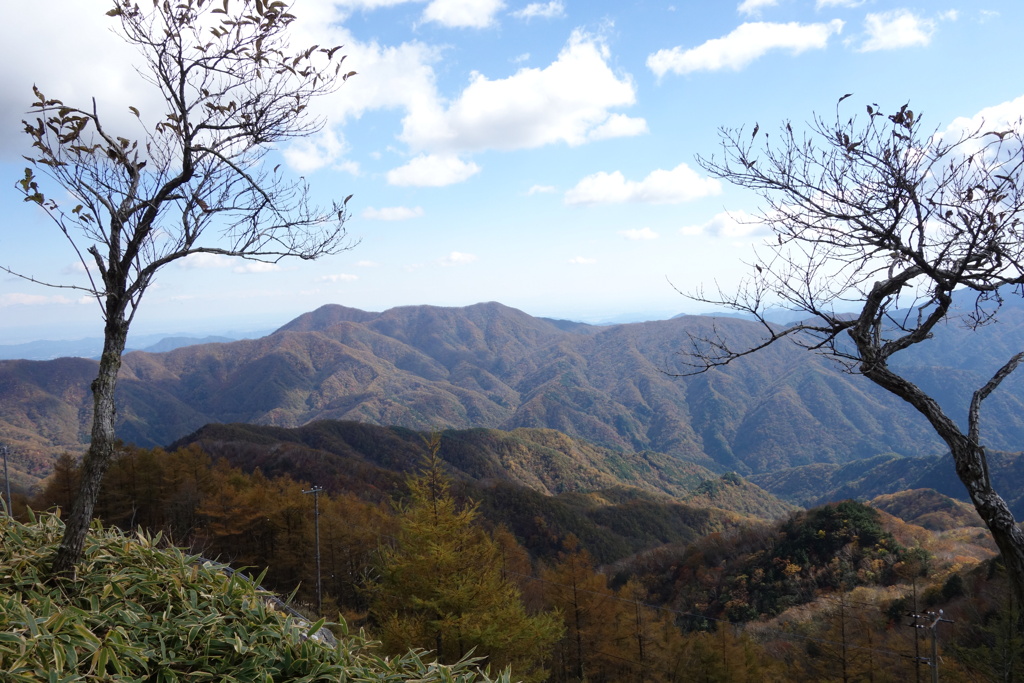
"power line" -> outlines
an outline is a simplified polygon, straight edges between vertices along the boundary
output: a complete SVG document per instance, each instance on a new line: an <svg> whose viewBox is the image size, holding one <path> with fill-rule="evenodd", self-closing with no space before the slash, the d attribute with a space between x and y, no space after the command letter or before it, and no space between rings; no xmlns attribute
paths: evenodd
<svg viewBox="0 0 1024 683"><path fill-rule="evenodd" d="M939 623L954 623L950 620L943 617L943 610L940 609L937 613L929 611L923 614L915 613L907 614L915 620L909 626L915 629L929 629L931 633L931 658L917 657L916 660L922 662L926 662L930 665L931 673L932 683L938 683L939 679L937 644L937 631ZM917 623L919 619L932 619L931 625Z"/></svg>

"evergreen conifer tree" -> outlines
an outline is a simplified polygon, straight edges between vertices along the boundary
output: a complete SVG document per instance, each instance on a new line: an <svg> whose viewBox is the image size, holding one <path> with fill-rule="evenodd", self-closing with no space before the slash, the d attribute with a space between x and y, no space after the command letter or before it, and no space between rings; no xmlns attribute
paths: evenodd
<svg viewBox="0 0 1024 683"><path fill-rule="evenodd" d="M545 680L547 673L542 666L553 644L561 635L557 620L552 615L530 615L525 611L518 588L503 576L499 547L486 532L473 524L477 516L477 505L460 506L453 495L439 455L440 436L429 441L429 451L421 472L407 481L412 498L399 511L397 536L393 546L382 549L371 613L379 625L381 640L389 651L402 652L413 646L433 650L441 663L452 663L472 652L498 667L513 666L516 678L526 681Z"/></svg>

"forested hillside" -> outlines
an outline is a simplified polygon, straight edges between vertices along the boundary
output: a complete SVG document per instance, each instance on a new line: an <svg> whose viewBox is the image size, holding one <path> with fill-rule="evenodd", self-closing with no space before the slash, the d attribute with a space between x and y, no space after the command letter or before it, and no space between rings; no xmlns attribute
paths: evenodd
<svg viewBox="0 0 1024 683"><path fill-rule="evenodd" d="M932 489L946 496L968 502L967 491L956 475L952 459L947 456L904 458L889 454L841 465L826 463L798 467L752 476L751 480L782 499L803 507L847 498L870 499L880 495L915 489ZM988 453L987 460L990 473L1016 517L1024 516L1024 453L1007 453L995 451Z"/></svg>
<svg viewBox="0 0 1024 683"><path fill-rule="evenodd" d="M553 430L519 429L508 432L478 429L442 431L439 452L459 498L477 500L485 518L512 530L531 553L542 558L558 552L560 538L575 536L603 563L668 543L688 543L707 533L733 527L745 519L774 519L786 515L794 508L734 474L719 476L700 467L677 462L662 454L621 452L578 441ZM206 456L245 471L315 482L331 494L346 493L371 502L385 502L400 494L405 479L420 467L425 443L432 437L428 433L349 422L323 421L294 429L245 425L210 425L175 444L175 448L200 447Z"/></svg>
<svg viewBox="0 0 1024 683"><path fill-rule="evenodd" d="M456 476L487 484L503 480L549 495L575 491L591 491L624 486L675 497L684 497L702 482L718 476L708 469L659 453L622 451L592 444L551 429L520 428L510 431L480 428L465 430L445 430L442 454ZM171 448L197 443L214 458L222 457L249 470L259 466L266 473L287 473L313 481L325 481L324 486L344 486L345 472L374 466L404 475L416 468L427 433L398 427L385 427L359 422L324 420L293 428L238 424L210 424L174 443ZM354 479L360 485L371 479L361 470Z"/></svg>
<svg viewBox="0 0 1024 683"><path fill-rule="evenodd" d="M240 422L293 427L324 419L342 419L417 429L466 428L549 428L608 448L665 454L673 460L748 475L815 463L841 464L887 452L912 456L942 452L928 425L908 407L865 380L795 346L781 345L700 376L685 377L687 336L716 330L741 347L759 336L759 326L741 319L688 316L662 321L600 327L535 318L493 302L462 308L403 307L376 314L332 305L302 316L262 339L188 347L161 354L137 352L126 355L119 390L119 435L126 441L148 446L166 445L212 422ZM48 362L0 361L0 438L14 446L13 465L23 483L46 472L38 463L84 444L89 414L88 387L96 368L89 360L63 359ZM1020 338L1021 310L1008 308L1001 322L973 334L951 325L929 345L929 356L914 358L913 376L937 392L942 402L959 403L1005 359L999 354ZM1014 375L985 404L986 427L991 448L1014 450L1024 439L1024 381Z"/></svg>
<svg viewBox="0 0 1024 683"><path fill-rule="evenodd" d="M435 649L450 663L474 646L496 664L513 663L516 680L589 681L737 681L842 680L835 673L845 669L852 680L914 680L914 649L928 647L905 614L942 608L954 624L942 634L943 681L991 680L1021 674L1020 643L1000 640L1003 627L1016 617L1006 601L990 538L953 501L932 491L911 492L866 504L850 501L790 513L774 521L707 506L708 502L752 508L769 499L734 473L700 483L683 505L663 493L618 487L598 492L545 493L512 480L470 477L460 439L478 439L486 463L505 441L523 434L494 435L478 430L442 434L435 450L421 435L399 430L343 425L337 431L301 430L303 439L321 438L333 448L358 441L405 446L418 465L395 472L365 458L362 465L371 485L338 491L340 476L318 498L325 613L340 613L384 641L386 651L398 654L412 645ZM195 443L170 452L125 447L106 477L97 511L105 522L157 532L206 556L265 571L261 581L283 594L297 588L297 601L307 609L315 605L314 522L311 482L293 475L313 461L327 467L331 451L313 449L296 439L274 439L270 428L247 430L229 426L221 433L235 438L205 445L234 444L235 464L214 460ZM72 459L63 457L44 491L32 503L36 509L66 505L78 474ZM451 438L459 465L447 461L443 444ZM932 520L934 532L913 523ZM487 601L466 598L483 590ZM344 460L360 460L355 448Z"/></svg>

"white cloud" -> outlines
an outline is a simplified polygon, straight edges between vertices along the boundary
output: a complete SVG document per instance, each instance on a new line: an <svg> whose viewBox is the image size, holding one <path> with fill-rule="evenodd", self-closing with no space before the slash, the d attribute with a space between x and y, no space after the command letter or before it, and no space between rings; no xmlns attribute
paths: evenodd
<svg viewBox="0 0 1024 683"><path fill-rule="evenodd" d="M354 176L360 175L361 171L359 163L354 161L337 160L332 164L332 168L348 173Z"/></svg>
<svg viewBox="0 0 1024 683"><path fill-rule="evenodd" d="M865 0L817 0L816 5L816 9L820 10L821 9L831 7L838 7L853 8L864 4Z"/></svg>
<svg viewBox="0 0 1024 683"><path fill-rule="evenodd" d="M592 265L597 263L596 259L586 257L578 256L579 257L570 258L568 262L575 265Z"/></svg>
<svg viewBox="0 0 1024 683"><path fill-rule="evenodd" d="M38 17L29 12L11 14L0 26L0 42L10 54L34 54L41 39L47 46L47 60L38 60L31 70L14 68L0 69L0 153L22 155L28 140L19 123L32 99L33 82L49 97L59 98L71 105L87 108L94 97L108 129L129 138L143 132L128 105L141 109L143 122L155 120L165 109L159 90L140 80L132 65L141 63L138 52L110 31L116 24L95 1L51 0L47 6L50 15L43 30L38 30ZM296 22L289 28L291 42L297 45L344 45L345 66L360 72L341 86L336 93L314 100L309 111L327 123L319 136L292 141L282 149L288 164L302 174L328 166L358 174L355 163L340 161L347 148L338 126L369 111L388 108L411 109L439 99L432 65L438 60L443 49L412 40L393 47L354 38L341 21L353 11L369 10L402 4L405 0L303 0Z"/></svg>
<svg viewBox="0 0 1024 683"><path fill-rule="evenodd" d="M859 50L863 52L929 45L937 25L933 20L921 18L904 8L887 12L868 14L865 20L865 29L868 37Z"/></svg>
<svg viewBox="0 0 1024 683"><path fill-rule="evenodd" d="M737 10L740 14L751 15L759 15L762 8L773 7L778 5L778 0L745 0L738 6Z"/></svg>
<svg viewBox="0 0 1024 683"><path fill-rule="evenodd" d="M447 27L458 28L487 28L495 23L494 16L506 5L500 0L432 0L423 13L423 21L439 23Z"/></svg>
<svg viewBox="0 0 1024 683"><path fill-rule="evenodd" d="M493 25L495 15L506 6L502 0L430 0L422 15L422 21L438 23L449 28L483 28ZM332 0L341 11L339 19L345 19L352 10L370 11L412 2L424 2L428 0Z"/></svg>
<svg viewBox="0 0 1024 683"><path fill-rule="evenodd" d="M611 54L601 39L576 30L553 64L543 68L522 68L508 78L493 80L474 72L469 84L446 110L437 98L414 103L403 121L402 139L414 149L450 153L479 151L487 149L528 149L561 142L571 145L579 145L599 137L636 134L647 128L643 120L613 115L609 109L636 104L636 94L632 79L627 76L619 77L607 64Z"/></svg>
<svg viewBox="0 0 1024 683"><path fill-rule="evenodd" d="M311 113L325 121L325 130L313 139L296 140L285 149L289 163L300 172L329 165L356 173L359 169L354 163L338 161L347 150L346 140L339 130L349 121L378 110L397 110L405 113L437 110L440 106L441 96L438 91L434 66L441 58L443 48L414 40L396 45L383 45L376 41L359 40L344 25L344 19L351 10L367 10L401 3L367 2L349 1L339 6L332 0L312 0L304 3L296 21L290 28L293 43L301 45L344 45L345 66L358 72L334 93L316 100L311 104Z"/></svg>
<svg viewBox="0 0 1024 683"><path fill-rule="evenodd" d="M475 262L478 259L476 255L454 251L440 261L440 265L447 267L462 265L464 265Z"/></svg>
<svg viewBox="0 0 1024 683"><path fill-rule="evenodd" d="M97 273L97 268L95 262L87 259L84 263L81 261L74 262L61 269L61 273L65 275L84 275L87 271L91 273Z"/></svg>
<svg viewBox="0 0 1024 683"><path fill-rule="evenodd" d="M423 1L421 0L335 0L338 6L346 9L367 11L385 7L389 7L407 3L411 1Z"/></svg>
<svg viewBox="0 0 1024 683"><path fill-rule="evenodd" d="M386 178L389 184L399 186L440 187L462 182L479 172L480 168L476 163L463 161L453 155L437 155L432 154L417 156L405 165L388 171Z"/></svg>
<svg viewBox="0 0 1024 683"><path fill-rule="evenodd" d="M281 265L260 261L245 260L225 255L201 252L191 254L175 262L179 268L187 270L196 269L226 268L232 267L234 273L260 273L281 271Z"/></svg>
<svg viewBox="0 0 1024 683"><path fill-rule="evenodd" d="M647 240L653 240L658 238L659 234L648 227L637 229L630 229L622 231L619 233L628 239L636 241Z"/></svg>
<svg viewBox="0 0 1024 683"><path fill-rule="evenodd" d="M250 274L253 273L259 273L276 272L281 270L281 265L274 263L270 263L259 261L246 261L244 264L234 267L233 272Z"/></svg>
<svg viewBox="0 0 1024 683"><path fill-rule="evenodd" d="M534 18L543 18L547 19L556 18L560 18L565 16L565 8L564 3L559 0L554 0L546 3L540 2L532 2L522 9L511 13L514 17L527 20Z"/></svg>
<svg viewBox="0 0 1024 683"><path fill-rule="evenodd" d="M557 192L557 188L555 186L545 185L538 185L540 184L531 186L527 192L527 195L531 195L545 193L552 193Z"/></svg>
<svg viewBox="0 0 1024 683"><path fill-rule="evenodd" d="M569 205L637 202L660 204L667 203L679 203L721 193L721 184L716 179L704 178L684 163L671 170L656 169L641 181L626 180L621 172L599 172L583 178L575 187L566 192L564 202Z"/></svg>
<svg viewBox="0 0 1024 683"><path fill-rule="evenodd" d="M1024 117L1024 94L1020 97L983 109L970 117L961 117L954 119L940 135L951 140L956 140L966 135L974 134L978 132L999 131L1010 129L1019 129L1021 121ZM976 141L971 148L964 148L965 152L973 151L980 148L980 144ZM981 142L986 142L992 139L991 137Z"/></svg>
<svg viewBox="0 0 1024 683"><path fill-rule="evenodd" d="M710 234L729 238L744 237L768 232L768 228L756 217L741 211L719 213L704 224L681 227L680 232L685 235Z"/></svg>
<svg viewBox="0 0 1024 683"><path fill-rule="evenodd" d="M373 207L369 207L362 212L361 216L368 219L390 221L406 220L423 216L424 214L422 207L410 207L399 206L397 207L386 207L379 209Z"/></svg>
<svg viewBox="0 0 1024 683"><path fill-rule="evenodd" d="M327 275L316 278L316 282L329 282L334 283L355 281L359 279L358 275L343 273L341 274L335 274Z"/></svg>
<svg viewBox="0 0 1024 683"><path fill-rule="evenodd" d="M32 306L52 304L71 304L76 302L68 297L58 295L53 295L49 296L18 293L9 293L5 294L0 294L0 308L17 305ZM95 302L95 299L86 296L85 301L90 302Z"/></svg>
<svg viewBox="0 0 1024 683"><path fill-rule="evenodd" d="M354 162L340 162L341 157L350 149L339 130L331 129L325 129L315 136L305 137L294 141L283 150L283 156L291 168L301 173L310 173L327 166L334 166L358 175L358 165Z"/></svg>
<svg viewBox="0 0 1024 683"><path fill-rule="evenodd" d="M439 98L433 64L440 60L441 49L418 42L410 42L395 46L382 46L376 42L362 43L345 30L339 30L325 35L318 33L308 36L303 42L330 42L344 45L348 57L345 63L358 71L357 75L351 78L333 95L318 102L321 106L317 113L327 116L331 122L342 122L349 118L357 118L369 111L381 109L404 109L408 111L436 107Z"/></svg>
<svg viewBox="0 0 1024 683"><path fill-rule="evenodd" d="M613 114L604 123L590 131L587 138L594 141L619 137L630 137L648 133L646 119L631 117L621 114Z"/></svg>
<svg viewBox="0 0 1024 683"><path fill-rule="evenodd" d="M128 105L140 109L143 121L154 122L164 110L164 102L157 89L147 85L129 65L140 63L138 52L110 30L118 24L117 20L105 15L104 3L68 1L47 4L45 22L40 23L41 16L35 12L5 12L5 19L0 24L0 44L8 58L0 73L0 152L4 157L22 162L21 155L28 153L30 140L19 124L35 99L32 88L35 84L46 97L59 99L69 106L90 109L93 97L106 128L126 137L137 138L144 132L138 121L129 111ZM46 57L33 60L31 68L21 68L16 57L37 54L41 44L46 44Z"/></svg>
<svg viewBox="0 0 1024 683"><path fill-rule="evenodd" d="M761 22L744 23L724 37L710 40L697 47L686 50L680 47L660 50L648 57L646 66L660 78L670 71L677 74L685 74L697 71L712 71L724 69L740 70L772 50L786 50L795 56L809 49L825 49L830 37L843 31L844 22L837 19L827 23L803 24L792 22L786 24Z"/></svg>
<svg viewBox="0 0 1024 683"><path fill-rule="evenodd" d="M201 252L192 254L176 261L177 267L184 269L197 269L220 268L231 267L235 262L234 258L220 254L214 254Z"/></svg>
<svg viewBox="0 0 1024 683"><path fill-rule="evenodd" d="M292 141L282 149L289 167L302 174L328 168L360 174L357 163L344 160L348 150L343 125L377 110L397 110L403 119L400 139L409 144L411 153L462 154L490 149L523 149L562 142L574 145L613 136L635 135L646 130L646 122L614 113L615 109L636 104L633 80L611 69L609 50L599 38L575 31L555 61L539 68L521 68L510 77L494 79L479 74L449 98L440 93L435 67L448 47L412 40L394 46L354 36L343 20L352 13L404 4L395 0L309 0L290 29L294 44L344 45L345 65L358 72L334 93L311 103L310 113L324 120L326 128L316 136ZM104 50L86 63L72 56L89 52L91 36L105 35L111 20L73 0L61 0L60 21L48 26L47 44L57 46L52 60L30 73L9 68L0 77L0 124L6 114L10 125L0 126L0 149L20 154L23 136L18 132L34 78L47 94L82 104L95 94L101 110L122 111L126 125L113 128L132 132L138 124L127 110L128 103L156 114L162 101L156 89L134 86L133 50L125 50L116 36L104 42ZM499 16L505 0L418 0L429 20L452 24L479 25ZM14 53L33 54L35 33L20 20L0 24L0 38ZM519 1L516 8L539 17L558 10L559 3Z"/></svg>
<svg viewBox="0 0 1024 683"><path fill-rule="evenodd" d="M429 3L423 11L422 20L454 29L482 29L495 25L495 15L506 7L502 0L429 0ZM369 11L383 7L392 7L413 2L427 2L427 0L333 0L333 4L340 10L339 19L344 20L352 10ZM307 8L303 5L303 12Z"/></svg>

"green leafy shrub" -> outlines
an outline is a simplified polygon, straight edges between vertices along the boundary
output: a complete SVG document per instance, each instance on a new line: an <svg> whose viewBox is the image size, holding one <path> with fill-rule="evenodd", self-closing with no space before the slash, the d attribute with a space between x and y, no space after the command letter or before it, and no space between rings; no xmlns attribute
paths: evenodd
<svg viewBox="0 0 1024 683"><path fill-rule="evenodd" d="M429 660L427 652L413 651L393 659L377 655L365 635L348 633L345 623L335 625L343 635L336 648L327 647L309 636L324 626L323 620L313 625L303 624L268 605L270 595L238 575L227 576L216 564L205 563L174 548L156 548L158 540L142 534L131 537L118 530L93 527L74 580L47 580L46 570L64 530L59 516L46 514L22 524L6 516L0 520L0 668L9 682L133 681L159 683L183 680L266 682L333 681L357 682L400 681L467 683L510 680L509 671L494 679L477 668L478 660L466 659L448 667Z"/></svg>

